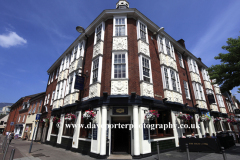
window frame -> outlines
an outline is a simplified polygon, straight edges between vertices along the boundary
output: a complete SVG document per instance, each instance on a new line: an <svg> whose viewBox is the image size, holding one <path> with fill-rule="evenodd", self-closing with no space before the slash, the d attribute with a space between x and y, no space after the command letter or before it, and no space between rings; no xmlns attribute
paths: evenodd
<svg viewBox="0 0 240 160"><path fill-rule="evenodd" d="M178 52L178 55L180 67L184 68L183 58L182 54Z"/></svg>
<svg viewBox="0 0 240 160"><path fill-rule="evenodd" d="M183 80L184 88L184 93L185 91L186 99L187 99L191 100L191 98L189 90L188 82ZM187 90L187 94L186 94L186 90ZM186 89L185 87L186 85ZM188 97L187 95L188 93Z"/></svg>
<svg viewBox="0 0 240 160"><path fill-rule="evenodd" d="M112 55L113 59L112 57L112 68L111 71L112 69L111 74L111 79L128 79L128 53L123 51L119 51L121 52L113 52ZM114 78L114 72L115 74L114 69L114 65L118 65L114 63L115 58L116 57L114 56L119 54L125 54L125 63L121 63L121 64L125 64L125 77L123 78Z"/></svg>
<svg viewBox="0 0 240 160"><path fill-rule="evenodd" d="M148 57L142 54L140 54L139 57L139 67L140 77L140 81L143 81L148 83L152 83L152 74L151 63L151 59ZM145 68L149 69L149 77L145 76L144 73L143 59L147 60L148 62L149 68L145 67ZM149 82L145 80L144 81L144 77L145 77L149 78Z"/></svg>
<svg viewBox="0 0 240 160"><path fill-rule="evenodd" d="M94 45L101 41L104 41L105 25L105 22L104 21L102 22L95 28ZM98 39L98 35L100 32L100 39ZM98 29L100 27L101 25L101 28L99 32Z"/></svg>
<svg viewBox="0 0 240 160"><path fill-rule="evenodd" d="M142 40L144 42L149 43L148 36L148 28L146 24L139 20L138 19L136 23L137 29L137 38L138 40ZM144 32L145 34L145 40L142 38L141 33ZM145 31L141 29L141 25L145 27Z"/></svg>
<svg viewBox="0 0 240 160"><path fill-rule="evenodd" d="M181 85L179 84L181 84L179 76L179 73L175 70L171 68L164 66L162 66L161 69L162 73L163 85L163 89L169 90L180 93L181 94L182 94L181 87ZM175 78L176 90L173 89L173 83L172 78L174 78ZM168 80L166 80L166 79L166 74L167 72ZM173 74L174 77L172 77L171 72L172 70ZM169 87L167 89L167 82L168 84Z"/></svg>
<svg viewBox="0 0 240 160"><path fill-rule="evenodd" d="M113 21L113 36L119 37L123 36L127 36L127 16L114 16ZM121 19L119 18L124 18L125 33L125 35L116 35L116 26L119 26L117 25L116 24L116 19Z"/></svg>

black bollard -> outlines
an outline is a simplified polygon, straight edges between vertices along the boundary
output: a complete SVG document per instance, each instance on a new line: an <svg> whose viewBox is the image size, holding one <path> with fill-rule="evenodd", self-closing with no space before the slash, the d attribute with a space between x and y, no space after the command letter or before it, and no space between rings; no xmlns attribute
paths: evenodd
<svg viewBox="0 0 240 160"><path fill-rule="evenodd" d="M160 160L160 159L159 146L159 142L157 140L157 146L158 156L158 160Z"/></svg>
<svg viewBox="0 0 240 160"><path fill-rule="evenodd" d="M190 160L189 150L188 145L186 142L186 148L187 156L187 160Z"/></svg>
<svg viewBox="0 0 240 160"><path fill-rule="evenodd" d="M4 153L3 159L1 160L5 160L6 155L8 150L9 144L10 143L7 143L7 147Z"/></svg>
<svg viewBox="0 0 240 160"><path fill-rule="evenodd" d="M11 153L10 158L9 160L13 160L15 152L15 149L12 149Z"/></svg>
<svg viewBox="0 0 240 160"><path fill-rule="evenodd" d="M227 160L226 154L223 146L222 148L221 146L223 157L224 160Z"/></svg>

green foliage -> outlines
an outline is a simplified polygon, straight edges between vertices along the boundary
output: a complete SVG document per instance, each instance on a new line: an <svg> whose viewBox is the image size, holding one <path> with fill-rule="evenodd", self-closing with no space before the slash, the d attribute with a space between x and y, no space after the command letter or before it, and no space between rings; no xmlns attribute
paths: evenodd
<svg viewBox="0 0 240 160"><path fill-rule="evenodd" d="M229 52L225 54L223 53L219 53L219 55L215 57L213 57L217 60L219 59L221 62L221 64L216 65L212 65L211 67L207 69L209 73L210 79L214 79L217 80L213 83L221 85L221 91L223 92L231 90L235 87L238 86L240 86L240 35L237 39L229 38L228 37L227 46L222 46L222 50L223 49ZM240 93L240 88L238 88L238 93Z"/></svg>

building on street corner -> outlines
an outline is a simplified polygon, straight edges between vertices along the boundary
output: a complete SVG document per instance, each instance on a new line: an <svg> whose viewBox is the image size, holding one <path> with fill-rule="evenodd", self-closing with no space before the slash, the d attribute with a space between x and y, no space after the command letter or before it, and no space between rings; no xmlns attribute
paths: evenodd
<svg viewBox="0 0 240 160"><path fill-rule="evenodd" d="M12 106L8 123L7 130L11 130L10 122L15 122L15 132L22 136L24 134L31 135L34 124L34 117L36 113L42 113L34 140L88 155L92 157L104 159L110 155L120 152L128 153L133 158L142 158L157 153L157 142L159 142L162 150L168 150L179 147L179 139L184 134L189 137L193 131L200 138L204 137L206 133L215 134L227 131L237 137L240 125L239 121L240 113L238 106L230 93L221 93L219 85L213 85L207 71L207 67L200 58L195 57L193 53L187 50L183 39L177 40L165 32L164 28L158 26L142 13L135 8L130 8L127 0L119 0L116 5L116 9L105 10L85 29L78 26L77 30L82 33L52 65L48 70L49 77L46 92L39 94L33 98L22 98ZM40 107L42 103L42 109L33 111L33 105ZM84 85L82 90L76 89L76 84ZM72 124L77 124L85 127L66 127ZM16 113L20 120L14 119ZM156 126L151 128L144 128L144 126ZM21 118L26 115L26 120ZM21 106L27 106L22 108L19 110ZM121 125L125 127L116 127Z"/></svg>

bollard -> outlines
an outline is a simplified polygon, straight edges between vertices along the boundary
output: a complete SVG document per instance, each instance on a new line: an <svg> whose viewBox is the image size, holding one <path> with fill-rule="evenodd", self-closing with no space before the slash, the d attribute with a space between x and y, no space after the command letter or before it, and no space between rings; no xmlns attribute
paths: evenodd
<svg viewBox="0 0 240 160"><path fill-rule="evenodd" d="M186 148L187 156L187 160L190 160L189 150L188 145L186 142Z"/></svg>
<svg viewBox="0 0 240 160"><path fill-rule="evenodd" d="M2 147L2 152L3 154L6 147L7 139L7 136L4 140Z"/></svg>
<svg viewBox="0 0 240 160"><path fill-rule="evenodd" d="M223 146L222 148L221 146L223 157L224 160L227 160L226 154Z"/></svg>
<svg viewBox="0 0 240 160"><path fill-rule="evenodd" d="M7 143L7 147L4 153L3 159L1 160L5 160L6 155L8 150L9 144L10 143Z"/></svg>
<svg viewBox="0 0 240 160"><path fill-rule="evenodd" d="M160 159L159 146L159 142L157 140L157 146L158 156L158 160L160 160Z"/></svg>
<svg viewBox="0 0 240 160"><path fill-rule="evenodd" d="M15 149L12 149L11 153L10 158L9 160L13 160L15 152Z"/></svg>

